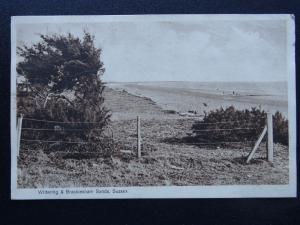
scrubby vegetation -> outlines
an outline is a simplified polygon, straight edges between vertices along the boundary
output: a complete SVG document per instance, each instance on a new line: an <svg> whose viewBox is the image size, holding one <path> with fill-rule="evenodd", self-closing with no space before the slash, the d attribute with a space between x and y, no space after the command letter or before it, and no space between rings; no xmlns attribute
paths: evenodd
<svg viewBox="0 0 300 225"><path fill-rule="evenodd" d="M87 149L103 149L103 146L107 146L106 139L103 139L104 131L110 120L110 112L104 106L103 90L105 88L101 78L105 70L101 58L101 49L95 47L94 42L94 37L85 31L82 39L75 37L71 34L65 35L40 35L41 41L31 46L23 46L18 48L18 54L23 60L17 64L17 71L19 75L24 81L22 85L19 85L18 93L23 93L18 99L18 114L22 113L27 118L32 118L36 120L24 120L23 125L24 128L31 128L34 130L24 130L22 137L28 139L54 141L79 142L99 142L99 144L85 145ZM49 123L37 120L60 121ZM70 144L69 149L75 149Z"/></svg>
<svg viewBox="0 0 300 225"><path fill-rule="evenodd" d="M195 122L192 127L193 133L196 135L192 138L192 142L208 143L221 142L239 142L256 141L264 126L265 126L266 116L266 112L258 108L253 108L250 110L247 109L243 110L238 110L231 106L226 109L222 108L206 113L204 119L200 121ZM288 144L288 120L282 116L281 112L276 112L273 118L274 142L279 143L286 145Z"/></svg>
<svg viewBox="0 0 300 225"><path fill-rule="evenodd" d="M288 145L289 141L288 128L288 121L281 113L277 111L273 117L273 127L274 141L281 144Z"/></svg>

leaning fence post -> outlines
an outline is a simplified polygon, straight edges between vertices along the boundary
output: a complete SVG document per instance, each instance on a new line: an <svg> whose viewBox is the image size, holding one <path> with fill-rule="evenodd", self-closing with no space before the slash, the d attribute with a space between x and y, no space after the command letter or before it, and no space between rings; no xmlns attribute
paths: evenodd
<svg viewBox="0 0 300 225"><path fill-rule="evenodd" d="M247 158L246 163L249 163L252 158L254 154L258 148L261 142L265 136L265 135L267 132L267 126L265 126L263 130L255 144L255 145L252 150L249 154Z"/></svg>
<svg viewBox="0 0 300 225"><path fill-rule="evenodd" d="M272 114L273 113L269 112L267 114L267 160L272 163L273 161L273 125Z"/></svg>
<svg viewBox="0 0 300 225"><path fill-rule="evenodd" d="M140 124L140 118L141 117L137 116L137 157L140 158L141 156L141 139Z"/></svg>
<svg viewBox="0 0 300 225"><path fill-rule="evenodd" d="M17 120L17 156L19 156L20 148L21 134L22 130L22 126L23 114L20 114L20 116Z"/></svg>

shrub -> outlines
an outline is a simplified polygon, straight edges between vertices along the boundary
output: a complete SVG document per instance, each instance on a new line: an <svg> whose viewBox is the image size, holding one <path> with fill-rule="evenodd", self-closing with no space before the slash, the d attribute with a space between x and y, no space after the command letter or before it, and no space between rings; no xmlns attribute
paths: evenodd
<svg viewBox="0 0 300 225"><path fill-rule="evenodd" d="M24 130L23 137L27 139L37 139L49 141L58 141L93 142L97 141L108 124L110 120L110 113L104 106L104 101L103 92L105 88L101 78L105 70L103 63L100 58L102 50L94 46L94 37L87 32L84 32L84 36L82 40L70 34L66 35L40 35L41 41L31 46L24 46L18 47L18 54L23 60L17 64L17 71L26 81L28 93L18 100L18 113L23 113L26 117L38 120L45 120L65 122L67 123L53 123L24 120L23 127L31 128L36 130ZM17 89L20 93L22 87Z"/></svg>
<svg viewBox="0 0 300 225"><path fill-rule="evenodd" d="M258 108L251 108L251 110L246 109L244 110L236 110L232 105L226 109L222 108L211 111L205 114L204 120L195 122L192 127L193 132L195 135L191 141L194 142L206 143L223 142L239 142L256 141L258 137L262 131L265 124L266 116L266 112ZM274 141L286 145L288 144L288 120L284 118L280 112L276 112L276 113L273 117L273 121Z"/></svg>
<svg viewBox="0 0 300 225"><path fill-rule="evenodd" d="M83 153L86 151L93 151L101 153L106 156L110 153L113 154L116 149L109 136L105 136L103 133L109 120L105 120L105 124L96 122L98 116L101 116L97 111L87 110L89 108L79 108L62 99L55 100L50 100L46 107L37 107L32 110L27 110L25 116L29 118L33 118L42 121L23 120L22 128L32 128L28 130L24 129L22 132L22 139L51 141L45 144L43 149L46 151L58 151L62 150L71 151L79 151ZM90 144L85 143L83 144L71 144L61 143L58 141L67 142L90 142ZM58 122L43 122L45 121L60 121ZM89 123L93 121L96 123ZM114 148L109 149L110 146ZM61 122L67 122L65 123L59 123Z"/></svg>
<svg viewBox="0 0 300 225"><path fill-rule="evenodd" d="M273 129L274 141L285 145L288 145L289 141L287 140L289 139L288 134L288 121L281 113L277 111L273 117Z"/></svg>

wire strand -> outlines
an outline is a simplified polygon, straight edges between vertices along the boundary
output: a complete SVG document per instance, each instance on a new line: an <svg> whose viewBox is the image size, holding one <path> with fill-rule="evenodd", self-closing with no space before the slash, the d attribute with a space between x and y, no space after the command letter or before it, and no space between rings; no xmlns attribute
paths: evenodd
<svg viewBox="0 0 300 225"><path fill-rule="evenodd" d="M209 145L224 144L234 144L245 143L243 144L249 143L253 143L256 141L240 141L234 142L235 141L231 142L207 142L209 143L201 142L193 142L181 143L184 144L192 144L197 145L195 144Z"/></svg>
<svg viewBox="0 0 300 225"><path fill-rule="evenodd" d="M82 123L85 124L101 124L98 122L67 122L61 121L45 120L37 119L24 117L23 120L31 121L35 121L51 123L55 123L70 124L78 124ZM218 124L227 124L234 123L243 122L245 121L240 121L236 120L238 121L227 121L211 123L204 123L200 122L197 124L201 125Z"/></svg>
<svg viewBox="0 0 300 225"><path fill-rule="evenodd" d="M75 144L90 144L92 143L97 144L101 143L100 141L96 142L95 141L91 142L84 142L68 141L56 141L58 140L54 141L41 140L35 139L19 139L22 141L31 142L35 142L50 143L60 143Z"/></svg>
<svg viewBox="0 0 300 225"><path fill-rule="evenodd" d="M226 124L233 123L248 122L246 121L240 120L236 120L234 121L227 121L213 122L205 123L207 122L197 121L196 124L199 125L203 125L218 124Z"/></svg>
<svg viewBox="0 0 300 225"><path fill-rule="evenodd" d="M103 129L67 129L61 128L63 129L56 129L58 130L51 128L53 129L46 129L40 128L42 129L38 128L29 128L25 127L27 128L22 128L22 130L29 130L44 131L58 131L56 132L65 131L75 131L90 130L103 131Z"/></svg>
<svg viewBox="0 0 300 225"><path fill-rule="evenodd" d="M194 131L198 132L205 131L224 131L239 130L251 130L262 129L260 128L233 128L229 129L210 129L196 130L191 130Z"/></svg>
<svg viewBox="0 0 300 225"><path fill-rule="evenodd" d="M28 118L24 117L23 120L32 121L37 121L41 122L54 123L70 124L101 124L98 122L69 122L59 121L45 120L30 118Z"/></svg>
<svg viewBox="0 0 300 225"><path fill-rule="evenodd" d="M82 152L76 151L53 151L50 153L63 153L67 154L69 153L76 154L89 153L102 154L102 152L92 151L80 151ZM37 150L27 149L28 150L23 149L19 152L21 153L30 152L38 152L41 150ZM43 150L42 150L43 152L45 151Z"/></svg>

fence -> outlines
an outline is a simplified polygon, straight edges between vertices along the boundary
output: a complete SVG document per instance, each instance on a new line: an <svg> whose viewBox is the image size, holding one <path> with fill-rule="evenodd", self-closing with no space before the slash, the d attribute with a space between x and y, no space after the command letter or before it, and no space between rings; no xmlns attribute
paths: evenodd
<svg viewBox="0 0 300 225"><path fill-rule="evenodd" d="M258 148L263 139L267 132L267 160L272 163L273 163L273 127L272 114L268 112L267 115L266 121L266 125L263 130L255 144L252 150L248 156L246 162L249 163L252 158L253 158L254 154Z"/></svg>
<svg viewBox="0 0 300 225"><path fill-rule="evenodd" d="M80 128L67 128L61 127L67 125L77 126L82 124L87 125L98 124L94 122L67 122L59 121L43 120L31 118L25 118L22 114L17 120L17 154L19 157L21 142L40 143L49 143L72 144L98 144L105 139L109 139L113 140L113 133L111 130L111 136L101 137L97 137L97 141L83 140L67 140L55 139L57 140L41 138L48 135L35 135L39 138L25 138L21 136L26 132L49 132L47 133L53 132L58 133L59 136L63 132L84 132L89 130L96 131L104 131L101 129L96 129L98 128L91 129L79 127ZM46 124L46 126L35 126L33 127L28 125L24 127L24 123L29 122L27 121ZM53 124L55 125L48 125Z"/></svg>
<svg viewBox="0 0 300 225"><path fill-rule="evenodd" d="M17 154L19 157L20 150L20 146L21 142L46 143L53 143L76 144L96 144L100 142L92 141L72 141L56 140L34 139L26 139L22 138L22 131L37 131L39 132L60 130L60 128L57 124L67 124L71 125L86 124L98 124L94 122L66 122L58 121L42 120L31 118L24 118L22 114L17 120ZM252 149L247 158L246 162L249 163L257 150L263 139L267 135L267 159L269 162L273 162L273 128L272 115L271 113L267 113L266 121L262 131L255 143ZM141 158L142 154L142 145L141 122L139 115L136 120L136 134L134 138L136 141L136 153L137 158ZM233 128L219 129L211 129L193 130L199 132L207 132L240 131L238 132L246 131L252 129L248 127L231 127ZM46 127L47 128L41 127L23 127L23 121L32 121L50 124L55 124L52 128ZM225 142L215 142L211 143L195 142L190 142L187 144L203 145L214 144L236 144L240 143L245 144L245 141L229 141ZM61 129L64 131L79 132L85 129L79 128L73 128L65 129ZM114 133L111 129L111 137L100 137L97 139L102 140L108 138L115 141ZM211 123L214 124L226 123L229 124L237 121L226 121L222 122ZM122 153L132 153L132 151L123 150ZM91 130L97 130L96 128ZM254 143L251 140L250 143Z"/></svg>

